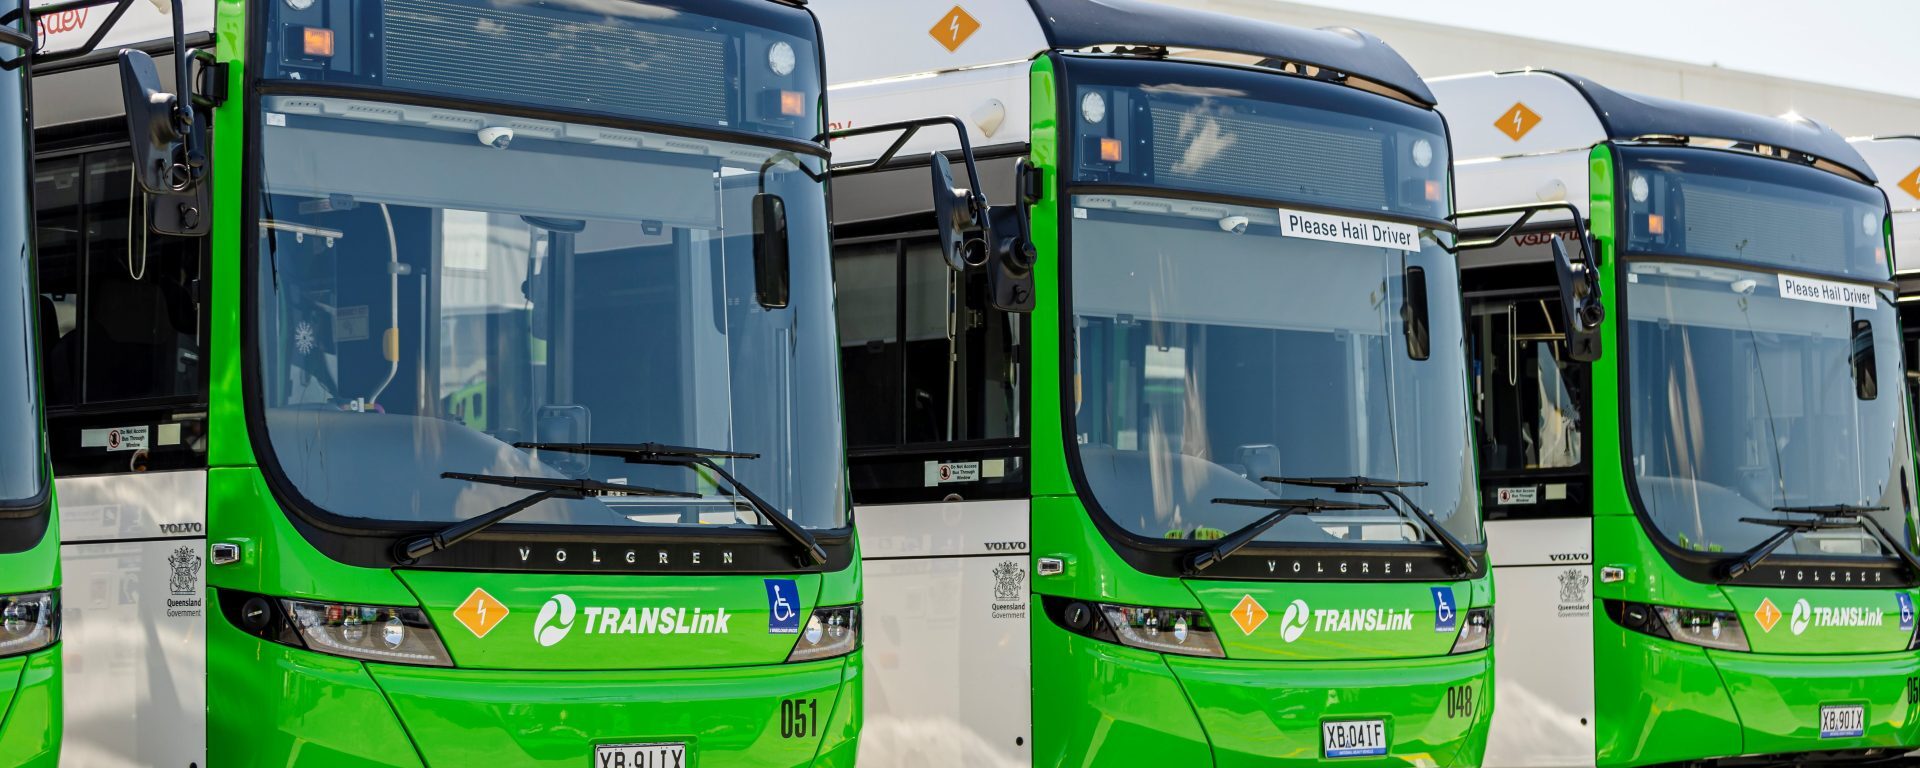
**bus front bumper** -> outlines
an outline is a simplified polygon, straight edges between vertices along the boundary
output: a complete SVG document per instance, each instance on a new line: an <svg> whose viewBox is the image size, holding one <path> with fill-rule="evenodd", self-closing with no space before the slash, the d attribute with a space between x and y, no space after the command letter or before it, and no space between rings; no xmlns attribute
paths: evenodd
<svg viewBox="0 0 1920 768"><path fill-rule="evenodd" d="M1493 704L1491 695L1492 655L1484 651L1456 656L1360 661L1265 662L1168 656L1167 663L1191 701L1210 742L1216 768L1286 765L1320 765L1330 762L1353 766L1475 766L1481 759ZM1387 730L1385 755L1323 759L1322 724L1328 722L1381 720Z"/></svg>
<svg viewBox="0 0 1920 768"><path fill-rule="evenodd" d="M1913 698L1920 687L1920 654L1911 652L1833 655L1782 655L1708 651L1730 695L1742 735L1739 755L1848 752L1878 748L1902 750L1920 746L1920 713ZM1821 708L1834 706L1864 706L1865 728L1861 736L1821 737Z"/></svg>
<svg viewBox="0 0 1920 768"><path fill-rule="evenodd" d="M818 766L852 766L860 717L860 654L813 663L709 669L585 672L526 672L368 665L369 673L386 697L425 763L430 766L499 765L594 768L595 745L684 742L690 765L700 768Z"/></svg>
<svg viewBox="0 0 1920 768"><path fill-rule="evenodd" d="M0 659L0 768L52 768L57 761L60 738L62 701L59 680L59 645L51 649L24 656Z"/></svg>

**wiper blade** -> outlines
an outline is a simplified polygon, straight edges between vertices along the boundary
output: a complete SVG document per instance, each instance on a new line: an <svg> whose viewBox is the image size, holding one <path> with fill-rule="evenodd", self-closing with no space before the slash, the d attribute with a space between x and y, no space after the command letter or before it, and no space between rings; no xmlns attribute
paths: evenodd
<svg viewBox="0 0 1920 768"><path fill-rule="evenodd" d="M1776 507L1774 511L1795 514L1810 514L1818 516L1810 519L1740 517L1741 522L1779 527L1783 529L1741 554L1740 558L1728 564L1724 570L1727 579L1733 579L1745 574L1796 534L1808 531L1859 528L1892 554L1890 558L1902 564L1913 574L1920 575L1920 558L1906 548L1898 545L1897 540L1869 513L1884 511L1888 508L1843 504Z"/></svg>
<svg viewBox="0 0 1920 768"><path fill-rule="evenodd" d="M653 442L631 443L547 442L515 442L514 446L521 449L553 451L588 455L599 455L623 458L632 463L664 463L668 460L692 461L703 458L712 459L759 459L760 454L671 445Z"/></svg>
<svg viewBox="0 0 1920 768"><path fill-rule="evenodd" d="M634 443L515 442L515 447L532 450L549 450L559 452L616 457L633 464L699 467L710 470L726 481L731 487L725 490L731 495L743 498L763 517L800 547L811 565L821 565L827 562L827 553L812 535L772 504L754 492L717 463L714 459L758 459L759 454L670 445L652 442Z"/></svg>
<svg viewBox="0 0 1920 768"><path fill-rule="evenodd" d="M453 524L431 534L396 542L393 551L396 560L406 566L431 553L449 548L499 522L548 499L581 499L586 497L612 494L659 497L698 498L697 494L641 486L621 485L590 480L443 472L441 478L533 490L537 492L472 518Z"/></svg>
<svg viewBox="0 0 1920 768"><path fill-rule="evenodd" d="M1301 499L1267 498L1254 499L1214 498L1211 503L1244 506L1274 510L1253 522L1236 530L1189 556L1187 560L1187 573L1196 574L1209 568L1248 545L1255 539L1285 519L1295 514L1311 514L1323 511L1350 510L1370 510L1387 509L1384 505L1352 503L1315 498Z"/></svg>
<svg viewBox="0 0 1920 768"><path fill-rule="evenodd" d="M1426 481L1409 481L1356 476L1343 477L1262 477L1262 482L1326 488L1345 493L1373 495L1389 503L1389 507L1404 517L1411 517L1419 521L1429 533L1470 575L1480 570L1479 564L1465 545L1400 489L1427 486ZM1405 509L1391 503L1395 497L1405 505Z"/></svg>

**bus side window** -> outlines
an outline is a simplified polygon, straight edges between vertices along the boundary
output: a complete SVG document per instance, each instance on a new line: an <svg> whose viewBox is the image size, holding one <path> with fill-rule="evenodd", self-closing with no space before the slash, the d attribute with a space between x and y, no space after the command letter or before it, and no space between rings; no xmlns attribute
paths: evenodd
<svg viewBox="0 0 1920 768"><path fill-rule="evenodd" d="M203 240L146 234L142 200L134 197L129 151L119 148L65 154L38 161L35 191L41 334L50 446L57 475L193 468L204 466L206 393Z"/></svg>
<svg viewBox="0 0 1920 768"><path fill-rule="evenodd" d="M947 266L935 241L925 237L860 241L836 246L835 257L843 386L856 501L941 499L952 493L971 498L982 492L969 484L1004 485L1017 479L1023 485L1025 396L1021 361L1025 318L992 308L987 277L980 267L956 273ZM1005 487L987 493L1010 493Z"/></svg>
<svg viewBox="0 0 1920 768"><path fill-rule="evenodd" d="M1558 330L1558 299L1527 293L1469 299L1472 387L1484 506L1489 517L1588 515L1583 505L1588 439L1585 427L1587 368L1566 359L1564 344Z"/></svg>

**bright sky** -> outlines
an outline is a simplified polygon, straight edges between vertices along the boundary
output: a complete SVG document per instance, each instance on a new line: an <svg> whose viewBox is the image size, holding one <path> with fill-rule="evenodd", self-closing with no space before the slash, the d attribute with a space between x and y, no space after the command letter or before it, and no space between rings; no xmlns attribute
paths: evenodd
<svg viewBox="0 0 1920 768"><path fill-rule="evenodd" d="M1912 0L1474 0L1292 0L1300 3L1556 41L1589 47L1920 98L1920 3Z"/></svg>

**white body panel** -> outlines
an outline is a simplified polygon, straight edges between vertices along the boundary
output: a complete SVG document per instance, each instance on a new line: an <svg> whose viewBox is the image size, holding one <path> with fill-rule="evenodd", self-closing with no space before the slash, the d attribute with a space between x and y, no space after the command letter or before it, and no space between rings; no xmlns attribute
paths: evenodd
<svg viewBox="0 0 1920 768"><path fill-rule="evenodd" d="M859 751L859 765L988 768L1031 764L1029 501L1019 500L865 506L857 509L864 571L865 719Z"/></svg>
<svg viewBox="0 0 1920 768"><path fill-rule="evenodd" d="M1028 0L967 0L963 3L889 0L822 0L810 6L822 27L829 83L836 85L963 69L1030 59L1048 46ZM952 9L959 7L979 25L951 49L933 34L936 28L953 40ZM927 105L922 104L921 113L934 114Z"/></svg>
<svg viewBox="0 0 1920 768"><path fill-rule="evenodd" d="M1920 137L1863 138L1851 140L1854 147L1867 161L1879 180L1879 185L1888 197L1894 219L1895 261L1897 271L1902 273L1920 271L1920 197L1907 187L1920 191Z"/></svg>
<svg viewBox="0 0 1920 768"><path fill-rule="evenodd" d="M1437 97L1438 107L1447 119L1455 163L1485 159L1556 153L1572 150L1583 151L1606 140L1606 134L1590 103L1570 83L1556 76L1538 72L1518 72L1505 74L1483 73L1428 79L1427 83ZM1500 127L1517 104L1523 104L1539 119L1517 139Z"/></svg>
<svg viewBox="0 0 1920 768"><path fill-rule="evenodd" d="M137 44L170 39L172 35L170 0L136 0L97 47L95 51L111 51L118 48ZM79 47L104 25L113 7L106 6L63 12L41 18L40 30L44 51L52 53ZM182 0L184 15L184 33L190 37L213 32L215 18L215 0ZM51 4L59 0L35 0L30 5L37 7Z"/></svg>
<svg viewBox="0 0 1920 768"><path fill-rule="evenodd" d="M206 662L205 625L205 577L206 472L190 471L65 478L56 479L62 534L65 735L61 753L62 765L96 767L205 764Z"/></svg>
<svg viewBox="0 0 1920 768"><path fill-rule="evenodd" d="M1584 517L1529 520L1489 521L1486 525L1499 608L1494 648L1499 649L1495 673L1496 702L1484 763L1487 768L1539 768L1593 765L1595 754L1593 636L1594 605L1592 595L1591 520Z"/></svg>
<svg viewBox="0 0 1920 768"><path fill-rule="evenodd" d="M833 129L850 128L949 114L961 119L968 127L970 141L975 150L992 145L1024 144L1028 140L1030 119L1029 74L1031 63L1023 60L983 68L938 74L926 78L890 80L829 88L829 106ZM899 137L897 133L884 133L834 141L833 158L836 165L873 160ZM899 153L902 157L960 148L953 129L945 127L922 128Z"/></svg>

